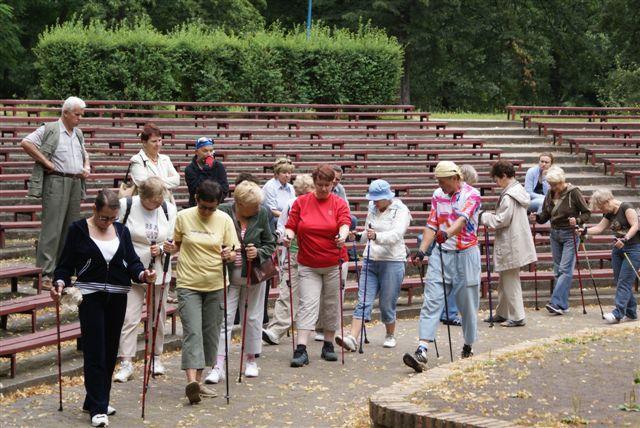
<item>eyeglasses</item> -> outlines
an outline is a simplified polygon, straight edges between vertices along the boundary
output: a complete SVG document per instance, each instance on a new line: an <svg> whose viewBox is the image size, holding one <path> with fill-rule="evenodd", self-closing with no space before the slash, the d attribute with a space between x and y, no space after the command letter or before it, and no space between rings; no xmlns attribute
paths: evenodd
<svg viewBox="0 0 640 428"><path fill-rule="evenodd" d="M199 204L198 205L198 209L205 211L214 212L215 210L216 212L217 206L212 207L206 206Z"/></svg>
<svg viewBox="0 0 640 428"><path fill-rule="evenodd" d="M97 219L101 221L108 222L113 222L119 217L115 216L111 217L103 216L98 216Z"/></svg>

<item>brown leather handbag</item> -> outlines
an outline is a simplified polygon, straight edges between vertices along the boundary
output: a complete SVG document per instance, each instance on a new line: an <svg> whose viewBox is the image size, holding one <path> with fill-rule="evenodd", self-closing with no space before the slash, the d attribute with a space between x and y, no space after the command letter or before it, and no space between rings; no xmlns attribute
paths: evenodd
<svg viewBox="0 0 640 428"><path fill-rule="evenodd" d="M253 285L273 278L279 274L278 265L274 260L275 253L269 258L265 260L262 264L258 265L252 264L252 269L251 273L250 282Z"/></svg>

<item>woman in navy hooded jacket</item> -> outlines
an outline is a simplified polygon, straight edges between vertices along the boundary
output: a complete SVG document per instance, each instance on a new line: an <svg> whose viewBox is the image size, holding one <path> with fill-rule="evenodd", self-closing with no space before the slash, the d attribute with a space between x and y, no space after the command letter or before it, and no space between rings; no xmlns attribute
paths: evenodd
<svg viewBox="0 0 640 428"><path fill-rule="evenodd" d="M115 367L120 334L126 310L127 296L131 286L131 281L153 283L156 273L145 269L134 249L129 231L123 224L113 222L117 219L120 205L117 194L110 189L103 189L97 195L93 209L93 215L89 218L76 221L70 226L60 261L54 273L55 285L50 292L54 300L58 299L64 287L71 287L71 276L76 276L75 287L80 290L83 298L79 310L84 362L84 381L86 392L83 409L91 414L92 426L105 426L108 422L107 415L116 413L109 403L112 375Z"/></svg>

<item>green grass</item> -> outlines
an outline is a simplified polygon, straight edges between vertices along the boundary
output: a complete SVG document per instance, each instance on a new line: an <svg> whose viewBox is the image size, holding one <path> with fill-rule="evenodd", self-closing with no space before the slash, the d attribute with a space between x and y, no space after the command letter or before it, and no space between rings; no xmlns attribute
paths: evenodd
<svg viewBox="0 0 640 428"><path fill-rule="evenodd" d="M483 113L471 112L431 112L430 120L441 119L473 119L496 120L507 120L506 112Z"/></svg>

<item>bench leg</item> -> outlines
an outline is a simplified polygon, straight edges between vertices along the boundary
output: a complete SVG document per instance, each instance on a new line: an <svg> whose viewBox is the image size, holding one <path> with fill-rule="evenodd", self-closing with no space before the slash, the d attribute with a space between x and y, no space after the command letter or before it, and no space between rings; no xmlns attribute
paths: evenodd
<svg viewBox="0 0 640 428"><path fill-rule="evenodd" d="M10 358L11 358L10 369L10 378L15 378L16 372L16 354L12 354Z"/></svg>
<svg viewBox="0 0 640 428"><path fill-rule="evenodd" d="M412 299L413 295L412 290L414 290L410 287L408 290L408 305L411 305L412 303Z"/></svg>
<svg viewBox="0 0 640 428"><path fill-rule="evenodd" d="M32 333L35 333L36 331L36 312L35 308L32 312L31 310L31 319Z"/></svg>
<svg viewBox="0 0 640 428"><path fill-rule="evenodd" d="M13 293L17 293L18 291L18 279L17 277L13 277L12 279L11 277L11 292Z"/></svg>
<svg viewBox="0 0 640 428"><path fill-rule="evenodd" d="M2 315L0 318L0 329L1 327L4 331L5 330L7 329L8 315Z"/></svg>
<svg viewBox="0 0 640 428"><path fill-rule="evenodd" d="M174 314L171 319L171 329L172 335L176 335L176 330L177 326L176 315Z"/></svg>

